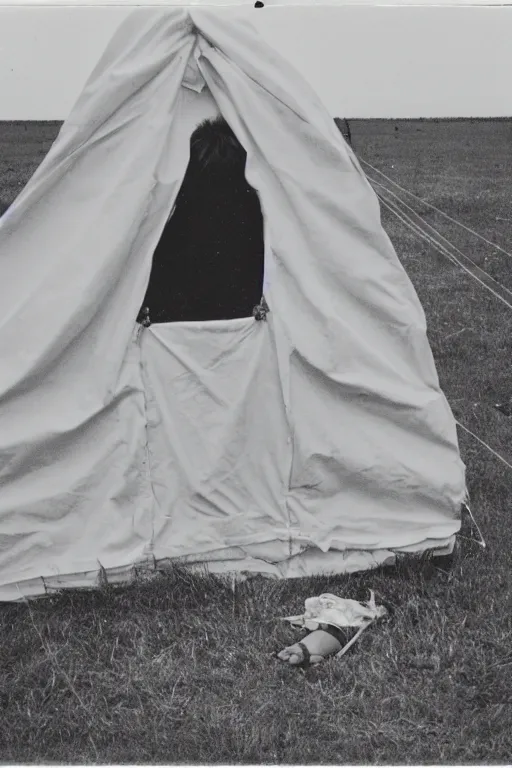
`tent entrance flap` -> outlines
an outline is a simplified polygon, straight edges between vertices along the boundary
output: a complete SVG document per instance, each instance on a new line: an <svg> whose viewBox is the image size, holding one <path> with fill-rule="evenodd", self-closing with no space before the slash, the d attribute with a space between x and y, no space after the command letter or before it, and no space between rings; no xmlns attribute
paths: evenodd
<svg viewBox="0 0 512 768"><path fill-rule="evenodd" d="M276 363L270 323L258 323L249 318L217 321L161 324L150 326L141 336L141 358L147 406L147 438L158 512L155 521L155 554L156 559L189 557L201 552L213 552L228 547L277 541L288 542L291 534L289 514L286 503L291 448Z"/></svg>

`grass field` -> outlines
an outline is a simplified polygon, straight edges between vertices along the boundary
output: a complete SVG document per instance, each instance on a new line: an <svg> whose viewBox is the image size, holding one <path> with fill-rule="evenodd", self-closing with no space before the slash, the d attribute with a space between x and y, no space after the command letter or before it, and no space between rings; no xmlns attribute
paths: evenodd
<svg viewBox="0 0 512 768"><path fill-rule="evenodd" d="M510 762L512 751L512 651L511 501L512 473L465 432L460 434L461 448L467 467L473 511L488 545L485 551L464 540L456 567L447 574L428 561L400 565L392 570L352 576L275 583L258 579L233 589L219 580L171 569L154 581L89 593L68 593L30 604L0 607L0 759L5 762L131 763L296 763L492 764ZM512 418L494 405L511 406L512 312L459 269L406 230L389 212L383 211L383 222L423 302L440 379L458 420L512 462ZM393 179L505 249L512 250L512 121L352 122L354 148L360 156ZM369 630L346 657L303 671L280 664L272 654L298 637L277 618L302 611L304 598L325 591L365 600L371 587L395 607L391 621ZM0 124L0 196L10 203L46 153L57 131L57 124ZM502 284L512 290L512 260L423 206L414 205L423 216Z"/></svg>

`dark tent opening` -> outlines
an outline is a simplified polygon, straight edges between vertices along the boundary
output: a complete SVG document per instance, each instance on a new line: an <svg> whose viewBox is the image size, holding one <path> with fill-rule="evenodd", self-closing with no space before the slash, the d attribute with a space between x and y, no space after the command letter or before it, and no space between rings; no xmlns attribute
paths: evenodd
<svg viewBox="0 0 512 768"><path fill-rule="evenodd" d="M264 264L263 220L258 195L245 179L246 154L225 119L204 120L193 132L190 142L190 161L173 211L154 253L151 273L139 320L145 310L151 323L201 320L205 321L251 317L262 296Z"/></svg>

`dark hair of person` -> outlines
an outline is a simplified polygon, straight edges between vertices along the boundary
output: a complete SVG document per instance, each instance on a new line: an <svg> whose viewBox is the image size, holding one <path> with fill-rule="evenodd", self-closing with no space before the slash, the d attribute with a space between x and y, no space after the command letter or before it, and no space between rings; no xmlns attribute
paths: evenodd
<svg viewBox="0 0 512 768"><path fill-rule="evenodd" d="M202 172L212 169L220 169L224 171L229 168L241 171L245 168L246 153L233 131L224 118L219 117L214 119L207 119L197 126L191 137L190 144L190 162L195 170Z"/></svg>

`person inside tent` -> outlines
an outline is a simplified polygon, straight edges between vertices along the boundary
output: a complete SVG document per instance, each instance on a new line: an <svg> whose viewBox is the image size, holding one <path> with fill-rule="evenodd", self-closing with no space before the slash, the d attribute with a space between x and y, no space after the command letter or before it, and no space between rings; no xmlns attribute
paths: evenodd
<svg viewBox="0 0 512 768"><path fill-rule="evenodd" d="M263 217L257 193L247 182L245 176L246 152L223 117L204 120L193 132L190 141L190 159L172 214L165 227L154 253L149 282L138 320L141 324L218 320L251 317L262 298L264 259Z"/></svg>

